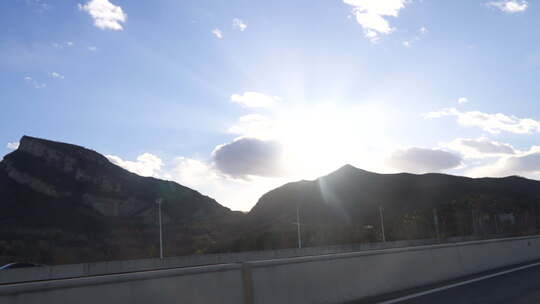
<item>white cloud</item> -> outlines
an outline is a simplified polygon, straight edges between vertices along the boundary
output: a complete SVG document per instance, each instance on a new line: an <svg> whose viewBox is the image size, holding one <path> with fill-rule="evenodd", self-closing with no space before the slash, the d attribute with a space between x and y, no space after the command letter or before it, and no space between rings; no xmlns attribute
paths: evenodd
<svg viewBox="0 0 540 304"><path fill-rule="evenodd" d="M394 30L385 18L386 16L397 17L400 10L404 8L407 0L343 0L344 3L353 6L352 11L356 18L356 21L361 25L364 30L365 36L373 42L377 42L380 38L380 34L389 34Z"/></svg>
<svg viewBox="0 0 540 304"><path fill-rule="evenodd" d="M174 159L174 167L168 175L167 177L171 178L183 185L194 188L196 188L218 180L220 177L213 167L205 162L199 160L183 157L178 157Z"/></svg>
<svg viewBox="0 0 540 304"><path fill-rule="evenodd" d="M267 178L250 176L249 180L243 179L235 179L225 175L218 170L212 165L204 161L182 157L178 157L173 162L173 167L163 176L167 179L174 180L180 184L194 189L215 199L221 204L236 210L248 211L264 193L280 185L284 184L287 180L276 178Z"/></svg>
<svg viewBox="0 0 540 304"><path fill-rule="evenodd" d="M242 116L238 119L237 123L229 128L228 132L235 134L242 135L247 137L268 138L272 138L277 133L279 133L277 122L265 116L258 114L250 114Z"/></svg>
<svg viewBox="0 0 540 304"><path fill-rule="evenodd" d="M15 150L18 149L19 145L19 142L8 142L6 146L7 148L11 150Z"/></svg>
<svg viewBox="0 0 540 304"><path fill-rule="evenodd" d="M57 49L64 49L66 47L72 47L76 44L73 42L69 41L67 42L60 43L56 42L52 43L52 46Z"/></svg>
<svg viewBox="0 0 540 304"><path fill-rule="evenodd" d="M50 72L49 75L51 78L60 79L64 79L64 76L57 72Z"/></svg>
<svg viewBox="0 0 540 304"><path fill-rule="evenodd" d="M428 33L428 29L426 27L422 27L418 29L418 34L416 35L412 38L408 40L403 41L402 44L404 46L408 48L412 47L412 45L421 40L422 36L426 35Z"/></svg>
<svg viewBox="0 0 540 304"><path fill-rule="evenodd" d="M519 118L514 116L510 116L500 113L491 114L478 111L461 112L454 108L446 108L441 110L427 113L423 116L426 118L438 118L446 116L456 116L458 123L464 126L476 126L490 133L496 134L504 131L519 134L526 134L540 132L540 122L529 118Z"/></svg>
<svg viewBox="0 0 540 304"><path fill-rule="evenodd" d="M220 203L237 210L247 210L266 192L287 182L304 179L313 179L334 171L347 162L367 170L391 172L385 164L382 156L394 147L386 143L385 128L392 119L388 112L377 105L346 107L330 102L326 104L313 105L307 108L303 105L277 103L271 111L265 111L265 115L253 114L242 116L227 130L238 138L218 146L204 159L195 159L188 157L179 157L172 160L163 159L163 166L153 166L161 170L154 170L153 176L172 180L201 192L214 198ZM117 162L134 171L139 168L122 160ZM284 112L279 111L282 105ZM140 162L133 159L134 164Z"/></svg>
<svg viewBox="0 0 540 304"><path fill-rule="evenodd" d="M97 47L93 46L88 46L88 50L92 51L93 52L97 51L99 49Z"/></svg>
<svg viewBox="0 0 540 304"><path fill-rule="evenodd" d="M251 176L247 180L243 175L241 179L232 177L223 173L212 162L185 157L177 157L169 162L164 162L158 157L149 153L145 153L137 157L137 161L127 161L117 156L105 155L111 162L120 166L134 173L144 176L151 176L157 178L174 181L182 185L198 191L215 199L221 204L226 206L234 210L248 211L264 193L288 181L281 178L271 178Z"/></svg>
<svg viewBox="0 0 540 304"><path fill-rule="evenodd" d="M149 153L145 153L138 156L136 161L130 161L124 160L118 156L110 155L105 155L111 162L129 171L139 175L144 176L160 177L161 172L163 164L163 161L158 157Z"/></svg>
<svg viewBox="0 0 540 304"><path fill-rule="evenodd" d="M509 13L513 13L524 12L528 7L528 2L523 0L519 1L520 0L508 0L504 1L492 1L485 4L491 7L494 7L504 12Z"/></svg>
<svg viewBox="0 0 540 304"><path fill-rule="evenodd" d="M464 97L461 97L457 99L457 102L460 104L466 103L468 102L468 98Z"/></svg>
<svg viewBox="0 0 540 304"><path fill-rule="evenodd" d="M223 35L221 30L216 28L217 29L214 29L210 32L213 34L218 38L221 39L223 38Z"/></svg>
<svg viewBox="0 0 540 304"><path fill-rule="evenodd" d="M475 139L463 138L458 138L448 143L446 143L440 145L459 152L467 157L472 158L480 158L500 156L509 155L513 155L520 152L510 144L493 141L486 137L480 137Z"/></svg>
<svg viewBox="0 0 540 304"><path fill-rule="evenodd" d="M238 103L246 107L261 107L265 108L273 106L276 102L280 100L280 98L276 96L269 96L261 93L255 92L244 92L243 95L235 94L231 95L230 100L234 102Z"/></svg>
<svg viewBox="0 0 540 304"><path fill-rule="evenodd" d="M238 18L234 18L233 21L233 28L238 30L243 31L247 28L247 24L245 24L242 20Z"/></svg>
<svg viewBox="0 0 540 304"><path fill-rule="evenodd" d="M32 78L28 76L27 75L24 79L28 84L33 86L33 87L37 89L41 89L46 87L46 84L41 82L36 81Z"/></svg>
<svg viewBox="0 0 540 304"><path fill-rule="evenodd" d="M386 160L386 162L389 166L402 171L416 173L437 172L458 167L461 165L462 160L460 156L456 154L441 150L433 149L429 149L413 147L408 149L398 150L392 153Z"/></svg>
<svg viewBox="0 0 540 304"><path fill-rule="evenodd" d="M91 0L84 5L80 4L78 6L80 10L88 12L94 20L94 25L101 29L119 30L123 30L123 27L121 23L125 23L127 16L123 11L121 7L113 4L107 0Z"/></svg>
<svg viewBox="0 0 540 304"><path fill-rule="evenodd" d="M222 173L235 178L245 178L251 175L255 176L272 177L280 176L284 173L283 156L283 148L280 143L275 141L244 137L236 139L232 142L217 146L213 152L213 161L216 168Z"/></svg>
<svg viewBox="0 0 540 304"><path fill-rule="evenodd" d="M523 152L518 155L515 155L502 157L493 163L471 169L466 174L473 177L500 177L514 175L519 175L531 178L540 178L540 146L533 146L529 151Z"/></svg>

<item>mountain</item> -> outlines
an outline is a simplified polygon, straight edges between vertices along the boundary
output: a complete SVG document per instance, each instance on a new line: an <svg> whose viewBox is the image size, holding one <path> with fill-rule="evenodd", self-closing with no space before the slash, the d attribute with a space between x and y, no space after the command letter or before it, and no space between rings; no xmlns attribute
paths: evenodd
<svg viewBox="0 0 540 304"><path fill-rule="evenodd" d="M48 243L48 247L58 247L58 240L69 248L76 239L86 240L93 246L101 247L92 251L107 251L105 242L114 243L122 230L124 235L140 234L131 238L140 252L133 252L133 257L146 256L145 241L155 246L155 241L150 241L141 236L155 228L157 206L155 202L158 197L162 199L163 220L167 227L178 227L174 233L177 238L179 231L184 231L183 235L207 235L208 231L200 228L203 223L214 223L232 214L230 210L222 206L213 199L203 195L196 191L171 181L165 181L150 177L141 177L114 164L101 154L79 146L51 141L27 136L23 136L17 150L5 156L0 164L0 240L12 240L11 244L2 244L6 247L25 247L29 250L43 250L43 248L34 248L29 243L42 241ZM198 233L187 231L194 228L200 229ZM184 249L188 252L192 248L188 245ZM102 252L94 254L103 257ZM119 239L117 243L126 241ZM13 249L20 251L25 249Z"/></svg>
<svg viewBox="0 0 540 304"><path fill-rule="evenodd" d="M298 216L303 246L315 246L378 241L382 239L382 221L386 240L431 238L455 236L499 234L530 234L540 229L540 182L516 176L501 178L472 178L442 174L380 174L366 171L348 165L315 180L288 183L263 195L248 214L230 211L213 199L174 182L139 176L113 164L101 154L79 146L24 136L17 150L5 156L0 164L0 263L23 260L49 264L74 263L120 259L155 257L159 251L156 199L162 198L164 251L166 256L219 252L288 248L298 246Z"/></svg>
<svg viewBox="0 0 540 304"><path fill-rule="evenodd" d="M393 174L376 174L347 165L332 173L312 181L300 181L286 184L263 195L248 215L254 228L268 233L279 231L294 233L297 207L305 233L311 237L313 244L348 242L357 242L366 239L380 239L380 208L383 213L387 238L396 239L434 237L435 233L433 209L436 209L440 232L444 236L511 232L518 233L539 228L540 181L532 180L516 176L501 178L472 178L433 173L417 175L405 173ZM356 236L342 238L336 234L351 234L354 229ZM328 233L334 235L328 238Z"/></svg>

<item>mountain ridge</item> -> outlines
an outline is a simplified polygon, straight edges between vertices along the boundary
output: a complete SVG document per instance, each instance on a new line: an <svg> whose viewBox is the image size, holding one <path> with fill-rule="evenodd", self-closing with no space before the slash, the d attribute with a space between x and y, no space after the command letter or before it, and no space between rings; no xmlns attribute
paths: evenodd
<svg viewBox="0 0 540 304"><path fill-rule="evenodd" d="M180 184L151 177L143 177L128 171L110 162L105 156L84 147L27 136L22 136L18 149L4 156L0 164L0 200L2 211L0 218L0 240L11 240L4 246L8 248L16 247L21 238L34 241L24 243L26 254L36 249L34 243L45 242L50 248L64 246L73 252L73 259L80 255L78 247L74 245L74 239L86 239L92 243L92 254L87 253L85 259L114 258L115 254L102 248L113 248L124 242L130 242L117 252L131 251L125 254L133 258L145 256L144 252L155 246L155 241L149 234L156 229L157 210L156 199L161 198L163 220L167 227L175 227L169 237L178 239L176 247L178 254L198 250L195 238L214 238L217 232L208 227L232 215L232 211L211 198ZM52 248L47 250L48 259L55 259Z"/></svg>
<svg viewBox="0 0 540 304"><path fill-rule="evenodd" d="M230 209L222 206L213 199L194 190L172 181L163 180L152 177L143 177L129 171L111 162L104 156L92 150L79 146L36 138L23 135L18 149L5 156L2 161L10 178L22 184L26 184L33 190L57 197L74 195L70 191L62 192L62 187L67 186L73 188L82 187L76 183L83 183L87 189L99 190L108 196L122 196L123 188L127 182L136 183L137 187L130 187L129 190L137 194L141 192L136 188L145 184L153 184L154 187L169 188L175 191L186 191L187 196L195 197L215 206L219 205L219 209L230 211ZM40 171L44 168L57 171L58 175L62 174L74 180L61 181L59 176L52 177ZM167 189L148 189L156 195L153 199L146 195L151 204L162 194L168 196ZM51 186L41 179L35 180L29 180L28 175L47 178L46 180L57 184ZM37 159L40 163L38 170L26 165L26 162L35 162ZM116 177L116 181L106 176ZM134 215L132 214L118 214L122 215ZM96 177L99 173L103 176Z"/></svg>
<svg viewBox="0 0 540 304"><path fill-rule="evenodd" d="M296 214L294 209L298 206L309 209L304 217L306 221L316 222L330 218L334 221L339 222L352 218L356 221L367 221L361 213L366 213L365 209L369 209L372 216L376 214L378 206L403 210L409 210L433 207L443 207L454 201L472 200L472 196L497 196L509 200L529 200L537 203L540 199L540 181L532 180L517 176L511 176L499 178L484 177L480 178L474 178L438 173L415 174L409 173L397 173L383 174L371 172L349 165L345 165L337 170L314 180L288 183L264 194L250 211L249 216L258 218L261 223L277 218L284 218L284 213L288 213L289 220ZM344 216L338 214L349 214Z"/></svg>

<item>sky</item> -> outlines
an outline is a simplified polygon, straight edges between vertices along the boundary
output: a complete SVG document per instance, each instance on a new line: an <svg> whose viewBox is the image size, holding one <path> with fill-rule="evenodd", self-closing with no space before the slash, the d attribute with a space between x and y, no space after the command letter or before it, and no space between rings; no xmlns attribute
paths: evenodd
<svg viewBox="0 0 540 304"><path fill-rule="evenodd" d="M233 210L248 211L262 194L287 182L320 177L348 164L379 173L409 172L414 173L439 172L474 177L518 175L540 180L540 88L538 84L540 68L540 7L536 1L510 0L338 0L254 1L166 0L144 1L112 0L5 0L0 3L0 156L15 150L22 134L81 145L106 155L110 161L140 175L172 180L210 196Z"/></svg>

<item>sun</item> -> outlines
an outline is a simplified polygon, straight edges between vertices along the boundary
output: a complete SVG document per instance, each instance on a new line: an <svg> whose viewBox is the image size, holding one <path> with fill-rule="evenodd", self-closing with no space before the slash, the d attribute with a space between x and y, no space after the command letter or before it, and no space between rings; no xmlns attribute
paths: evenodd
<svg viewBox="0 0 540 304"><path fill-rule="evenodd" d="M378 145L385 140L384 133L387 122L383 110L375 106L340 106L333 104L319 104L319 105L289 109L279 115L276 122L279 126L276 139L284 145L284 153L287 167L302 177L310 179L326 174L347 163L368 163L373 162L373 156L368 153L371 147Z"/></svg>

